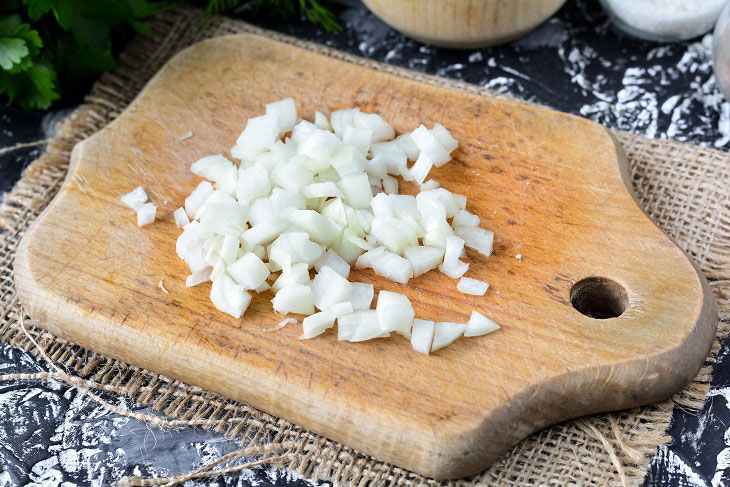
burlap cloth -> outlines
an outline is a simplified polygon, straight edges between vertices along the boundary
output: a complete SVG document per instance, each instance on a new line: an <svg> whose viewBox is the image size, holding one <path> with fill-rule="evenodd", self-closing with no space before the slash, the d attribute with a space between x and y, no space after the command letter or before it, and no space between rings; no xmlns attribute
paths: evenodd
<svg viewBox="0 0 730 487"><path fill-rule="evenodd" d="M695 261L708 278L718 299L720 315L719 332L712 354L694 382L670 400L655 405L569 421L540 431L518 444L495 465L475 477L443 483L462 486L495 483L501 485L634 485L642 483L650 459L659 446L671 440L666 434L674 406L692 410L702 407L711 377L715 354L730 325L730 156L720 151L616 132L630 159L634 188L644 209ZM369 61L318 45L282 36L231 19L215 18L203 29L199 10L175 9L158 16L152 24L155 36L137 38L122 55L119 68L98 80L85 102L64 122L42 156L31 164L0 207L0 219L6 230L0 236L1 308L0 341L30 351L31 344L16 322L21 312L13 284L12 263L18 243L31 222L46 207L64 181L72 147L116 118L157 70L177 51L199 40L226 34L252 32L351 62L428 83L481 94L492 94L479 87ZM105 357L59 339L34 326L29 329L50 357L79 376L102 383L108 388L173 417L193 421L240 440L246 445L293 440L295 459L282 466L315 480L329 480L339 484L366 485L435 485L439 482L384 463L243 404Z"/></svg>

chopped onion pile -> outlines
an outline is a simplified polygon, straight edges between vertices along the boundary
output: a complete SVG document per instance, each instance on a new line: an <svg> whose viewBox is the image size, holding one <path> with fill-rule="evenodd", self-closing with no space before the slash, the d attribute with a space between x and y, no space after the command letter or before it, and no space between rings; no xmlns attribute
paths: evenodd
<svg viewBox="0 0 730 487"><path fill-rule="evenodd" d="M175 224L184 229L176 244L177 255L189 265L188 287L213 280L210 297L216 308L239 319L251 301L251 292L274 291L273 305L275 312L304 314L302 339L315 337L337 324L338 339L356 342L399 334L411 339L414 350L425 353L445 347L461 335L476 336L493 331L497 325L475 311L467 324L435 322L416 319L409 299L403 294L380 290L375 309L371 309L374 293L373 285L348 281L350 268L371 268L377 274L404 285L412 278L436 268L450 277L461 278L467 271L465 245L488 257L492 253L493 233L480 227L478 217L466 210L466 198L439 187L438 181L427 180L430 169L448 163L458 143L438 122L430 130L422 125L412 132L395 137L394 129L377 114L362 113L358 108L332 112L330 119L317 111L314 123L299 118L293 99L289 98L267 105L265 115L250 119L231 150L231 156L242 161L238 167L223 155L206 156L191 165L192 172L204 179L174 213ZM484 295L487 283L463 277L457 289L470 294ZM415 196L398 194L399 178L419 184L421 191ZM131 206L145 203L146 196L131 193L123 198Z"/></svg>

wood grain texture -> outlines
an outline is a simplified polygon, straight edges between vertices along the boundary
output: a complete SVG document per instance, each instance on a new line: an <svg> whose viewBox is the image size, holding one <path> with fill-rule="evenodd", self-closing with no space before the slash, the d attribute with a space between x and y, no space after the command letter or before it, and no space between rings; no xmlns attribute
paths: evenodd
<svg viewBox="0 0 730 487"><path fill-rule="evenodd" d="M564 0L364 0L365 5L382 20L395 29L408 36L426 43L449 48L478 48L508 42L526 34L551 16L564 4Z"/></svg>
<svg viewBox="0 0 730 487"><path fill-rule="evenodd" d="M245 402L387 461L435 478L456 478L481 470L524 436L554 422L590 413L625 408L662 400L692 380L709 350L716 326L716 311L706 283L682 252L645 216L630 194L625 157L608 132L592 122L565 114L421 84L250 35L206 40L180 53L161 70L119 119L75 147L66 184L24 237L16 258L15 275L18 294L31 315L55 334L99 352ZM484 337L463 339L429 357L417 353L400 337L353 344L337 341L333 330L314 340L298 341L299 325L264 333L282 319L271 311L271 294L256 295L244 318L237 320L218 312L209 301L209 285L185 288L186 266L175 254L176 229L172 214L199 181L187 168L198 158L216 152L227 153L248 118L263 113L265 104L289 96L296 98L302 116L312 119L315 110L329 111L354 106L383 115L400 132L439 120L461 143L453 162L431 173L444 187L468 196L468 205L496 235L495 253L487 259L469 251L470 275L491 282L485 297L467 296L456 291L456 281L433 271L401 285L381 279L369 271L354 271L350 278L409 295L418 317L447 321L466 321L473 308L495 319L504 329ZM631 305L619 318L599 320L578 313L568 300L573 283L590 276L605 276L624 286ZM139 229L134 214L118 198L141 183L158 207L158 222ZM157 287L163 277L168 295ZM179 140L190 129L195 136Z"/></svg>

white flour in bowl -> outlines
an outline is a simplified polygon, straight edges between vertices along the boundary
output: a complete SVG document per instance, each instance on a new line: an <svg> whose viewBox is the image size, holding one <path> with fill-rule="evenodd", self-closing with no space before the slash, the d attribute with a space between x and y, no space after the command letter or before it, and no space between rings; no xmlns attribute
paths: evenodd
<svg viewBox="0 0 730 487"><path fill-rule="evenodd" d="M615 17L633 29L663 37L691 38L709 31L713 26L725 4L725 0L604 0L603 4L610 9Z"/></svg>

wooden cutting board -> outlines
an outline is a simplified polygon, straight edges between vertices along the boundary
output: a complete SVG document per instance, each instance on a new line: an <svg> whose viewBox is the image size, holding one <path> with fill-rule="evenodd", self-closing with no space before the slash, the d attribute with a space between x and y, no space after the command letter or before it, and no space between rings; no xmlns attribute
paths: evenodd
<svg viewBox="0 0 730 487"><path fill-rule="evenodd" d="M180 53L161 70L119 119L75 147L66 185L25 236L16 258L15 277L19 296L31 315L55 334L93 350L245 402L376 457L429 476L452 479L482 470L527 434L552 423L585 414L642 405L665 399L693 379L708 352L715 332L716 312L706 283L683 253L648 219L631 196L625 157L613 138L599 125L570 115L426 85L250 35L206 40ZM172 214L200 180L187 169L199 157L229 150L248 118L263 113L265 104L292 95L304 117L352 106L383 115L400 132L441 121L461 143L453 162L431 173L445 188L468 196L468 205L496 235L495 252L488 259L469 251L469 276L489 281L490 289L483 298L458 293L455 281L435 271L414 279L406 286L386 281L367 271L354 271L350 278L409 295L418 317L444 321L466 321L475 308L504 326L488 336L460 340L429 357L415 352L402 337L351 344L337 341L334 329L314 340L299 341L300 325L266 333L283 318L272 313L270 293L256 296L244 318L234 319L217 311L209 301L209 284L185 288L186 267L175 255L176 228ZM138 229L134 213L122 204L119 196L142 184L158 207L158 221ZM161 279L169 294L157 287ZM189 130L194 137L179 140Z"/></svg>

